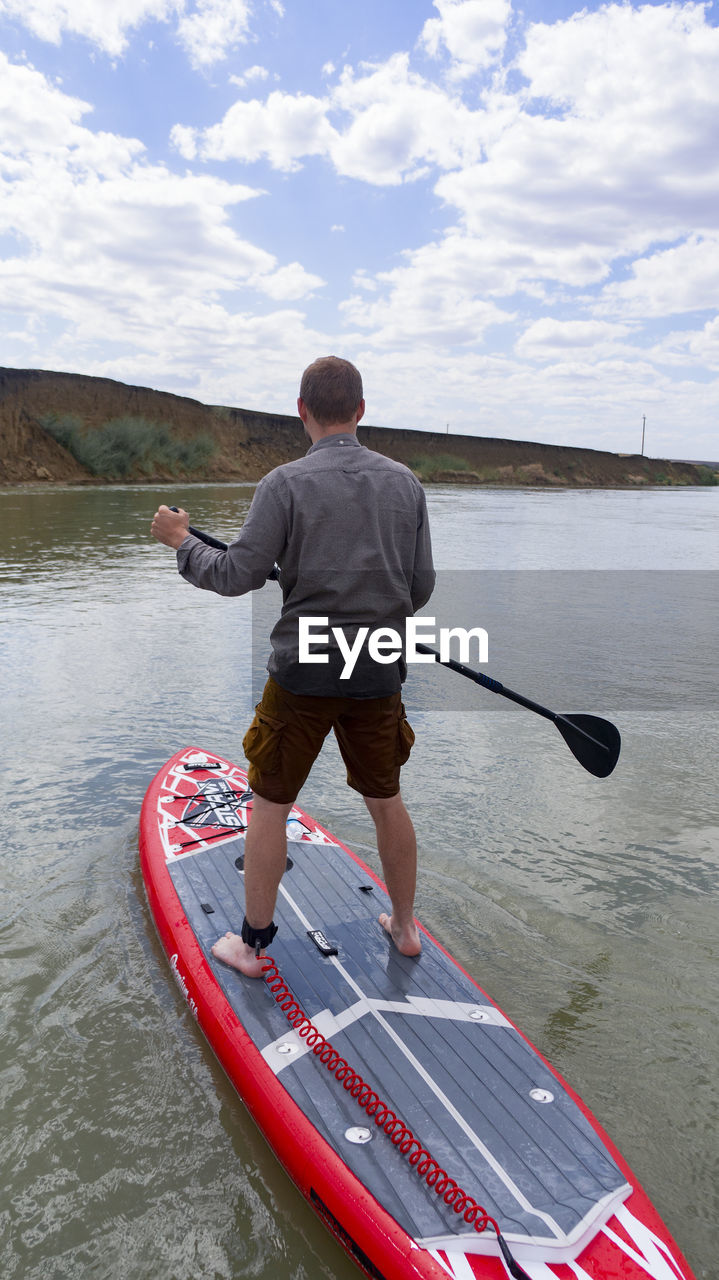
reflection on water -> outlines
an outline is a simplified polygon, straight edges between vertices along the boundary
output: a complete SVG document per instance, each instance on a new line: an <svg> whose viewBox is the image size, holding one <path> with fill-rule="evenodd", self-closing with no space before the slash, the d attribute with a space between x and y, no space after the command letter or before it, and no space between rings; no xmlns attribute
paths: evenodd
<svg viewBox="0 0 719 1280"><path fill-rule="evenodd" d="M6 1197L0 1209L0 1270L10 1280L70 1277L164 1278L354 1276L356 1271L282 1174L205 1045L171 981L148 916L137 871L136 822L144 789L160 764L181 745L206 745L236 759L251 706L251 607L247 599L223 601L187 586L173 571L171 555L146 536L158 500L187 506L194 524L229 539L249 508L251 486L197 486L187 490L134 488L8 491L0 494L0 646L6 811L0 907L4 1002L0 1150ZM620 723L625 747L615 775L600 783L581 770L552 725L442 670L448 695L424 703L409 681L405 698L418 738L402 787L417 823L421 863L417 913L583 1095L621 1147L702 1277L714 1277L715 1137L719 1115L716 961L719 831L716 808L717 718L695 695L716 660L710 643L666 650L660 679L640 648L599 670L576 640L587 617L577 593L568 625L561 592L552 590L556 629L530 635L531 613L509 612L490 671L559 710L602 713ZM431 488L428 495L438 564L454 579L455 599L471 614L467 585L481 569L532 590L569 571L659 571L683 590L718 567L718 491L543 493ZM369 820L329 742L302 796L304 806L378 868ZM677 636L687 620L677 596L667 616ZM559 669L574 696L570 706L550 679Z"/></svg>
<svg viewBox="0 0 719 1280"><path fill-rule="evenodd" d="M576 1043L577 1038L593 1034L602 1011L602 987L587 979L577 979L569 984L565 1006L552 1010L545 1022L546 1051L550 1057L555 1057L569 1050L572 1042ZM598 955L594 961L587 964L587 969L593 973L600 983L610 972L610 953L605 950Z"/></svg>

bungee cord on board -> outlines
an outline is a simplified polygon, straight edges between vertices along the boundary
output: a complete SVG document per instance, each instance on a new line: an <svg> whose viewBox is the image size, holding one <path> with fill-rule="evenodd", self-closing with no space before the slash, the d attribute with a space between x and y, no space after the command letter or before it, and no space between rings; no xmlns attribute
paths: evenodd
<svg viewBox="0 0 719 1280"><path fill-rule="evenodd" d="M528 1275L514 1258L494 1218L444 1170L408 1127L371 1087L347 1062L312 1022L298 1003L271 956L267 955L263 976L273 996L292 1027L324 1065L374 1121L390 1138L421 1179L477 1232L482 1233L490 1226L494 1229L501 1252L511 1276L516 1280L529 1280Z"/></svg>

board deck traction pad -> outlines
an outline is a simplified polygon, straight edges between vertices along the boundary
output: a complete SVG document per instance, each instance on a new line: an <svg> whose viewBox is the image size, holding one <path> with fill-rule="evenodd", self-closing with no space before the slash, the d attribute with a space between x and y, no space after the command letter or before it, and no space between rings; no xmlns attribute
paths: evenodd
<svg viewBox="0 0 719 1280"><path fill-rule="evenodd" d="M403 957L389 941L376 916L392 904L372 872L296 807L288 819L288 865L280 886L275 921L280 928L271 949L273 963L306 1017L408 1127L454 1181L495 1219L513 1255L533 1280L594 1280L594 1275L691 1280L691 1272L653 1243L640 1270L588 1272L576 1260L599 1235L611 1241L610 1218L633 1240L632 1186L589 1118L537 1052L484 993L425 931L420 958ZM228 930L238 932L244 913L243 839L252 798L244 771L214 755L187 748L158 773L154 814L143 813L141 828L155 826L165 867L200 950L227 1002L261 1054L265 1065L328 1145L414 1243L435 1259L446 1275L460 1277L507 1275L492 1228L480 1234L434 1192L291 1027L264 980L248 979L212 956L211 945ZM371 1275L382 1276L357 1250L354 1257ZM633 1248L620 1248L625 1264Z"/></svg>

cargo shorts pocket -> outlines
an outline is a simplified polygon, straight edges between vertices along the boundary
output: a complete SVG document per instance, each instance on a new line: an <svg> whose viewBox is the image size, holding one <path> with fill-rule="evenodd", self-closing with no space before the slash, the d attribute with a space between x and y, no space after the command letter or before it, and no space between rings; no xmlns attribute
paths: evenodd
<svg viewBox="0 0 719 1280"><path fill-rule="evenodd" d="M265 713L260 703L256 708L254 718L243 739L243 748L245 756L258 772L271 774L278 772L282 734L286 723Z"/></svg>
<svg viewBox="0 0 719 1280"><path fill-rule="evenodd" d="M407 719L404 706L402 705L400 711L400 717L398 721L398 727L397 764L403 765L408 759L415 741L415 734Z"/></svg>

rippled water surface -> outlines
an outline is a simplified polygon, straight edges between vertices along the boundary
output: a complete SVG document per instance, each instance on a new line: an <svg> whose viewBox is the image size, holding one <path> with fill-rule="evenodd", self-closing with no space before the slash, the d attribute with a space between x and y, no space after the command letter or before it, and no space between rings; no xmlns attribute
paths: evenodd
<svg viewBox="0 0 719 1280"><path fill-rule="evenodd" d="M251 602L224 601L186 586L174 572L172 555L147 537L157 500L182 501L196 525L228 537L244 518L251 486L198 486L183 492L131 488L4 491L0 493L0 649L6 809L1 853L2 994L0 1272L6 1280L96 1276L110 1280L351 1277L358 1274L283 1174L209 1051L170 979L144 900L137 864L136 820L145 788L164 760L179 747L196 743L237 759L251 707ZM703 1280L716 1280L717 1221L719 820L717 814L716 582L719 565L719 489L549 493L432 487L428 493L436 555L452 607L471 615L477 580L500 584L503 610L487 671L557 711L591 711L617 721L624 738L616 774L601 783L579 768L550 724L442 670L447 697L421 698L422 680L408 680L405 699L418 739L402 784L419 832L418 915L582 1095L620 1147ZM369 820L328 743L300 799L304 807L378 868ZM591 642L598 598L604 646Z"/></svg>

